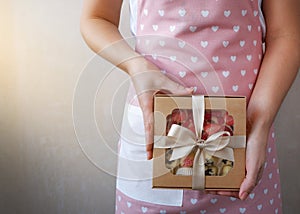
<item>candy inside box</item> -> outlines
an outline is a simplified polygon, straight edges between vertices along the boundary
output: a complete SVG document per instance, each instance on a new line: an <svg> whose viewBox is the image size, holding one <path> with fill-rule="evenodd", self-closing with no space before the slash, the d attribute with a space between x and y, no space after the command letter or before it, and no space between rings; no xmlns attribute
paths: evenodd
<svg viewBox="0 0 300 214"><path fill-rule="evenodd" d="M204 152L205 164L205 189L214 190L228 190L237 191L245 176L245 163L246 129L246 97L227 97L215 96L211 97L205 96L204 101L205 105L204 114L204 120L202 125L201 140L205 141L211 136L219 132L225 131L233 143L238 140L243 142L243 146L233 147L234 161L227 160ZM197 148L192 149L189 154L179 159L171 160L173 148L157 148L154 144L153 159L153 188L161 188L192 189L192 183L193 167L193 163ZM195 124L193 120L192 101L192 96L184 96L156 95L154 99L154 131L155 139L159 139L160 136L167 136L173 124L185 127L195 134Z"/></svg>

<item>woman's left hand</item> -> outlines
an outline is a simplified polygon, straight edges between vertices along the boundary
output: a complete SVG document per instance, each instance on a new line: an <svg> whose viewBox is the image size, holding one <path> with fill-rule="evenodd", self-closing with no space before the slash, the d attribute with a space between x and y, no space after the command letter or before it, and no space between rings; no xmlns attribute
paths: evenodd
<svg viewBox="0 0 300 214"><path fill-rule="evenodd" d="M269 133L269 127L265 128L261 127L255 127L252 126L248 135L247 143L246 156L246 176L240 188L239 195L238 195L241 200L245 200L259 182L261 178L263 173L266 156L266 151Z"/></svg>
<svg viewBox="0 0 300 214"><path fill-rule="evenodd" d="M266 156L266 148L268 140L269 130L269 126L263 127L258 125L254 123L249 120L247 124L247 137L246 160L246 176L240 187L240 192L228 191L207 191L207 193L212 194L235 197L240 199L245 200L255 187L258 183L261 178L263 173Z"/></svg>

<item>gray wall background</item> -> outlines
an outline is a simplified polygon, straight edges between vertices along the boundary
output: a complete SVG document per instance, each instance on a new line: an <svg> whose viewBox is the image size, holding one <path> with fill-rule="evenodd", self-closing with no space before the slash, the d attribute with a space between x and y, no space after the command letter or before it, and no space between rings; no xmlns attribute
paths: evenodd
<svg viewBox="0 0 300 214"><path fill-rule="evenodd" d="M122 72L115 70L110 71L111 65L105 62L91 52L83 41L79 32L79 19L82 2L78 0L51 1L25 0L1 0L0 13L0 117L0 213L98 213L109 214L114 212L114 200L116 159L113 153L106 153L101 145L109 145L105 148L116 149L124 98L123 82L128 78ZM283 104L276 121L277 139L280 161L280 169L283 193L284 209L285 213L291 214L300 209L300 183L300 174L298 169L300 146L299 136L300 126L300 79L299 75ZM72 117L72 103L74 91L78 80L82 71L92 71L91 80L105 80L95 98L95 113L99 131L103 135L94 144L81 148L76 137ZM125 8L122 21L123 25L121 29L124 35L130 35L127 27L128 21L128 8ZM89 132L91 127L87 126L85 132ZM115 108L110 108L113 102ZM107 72L112 75L106 77Z"/></svg>

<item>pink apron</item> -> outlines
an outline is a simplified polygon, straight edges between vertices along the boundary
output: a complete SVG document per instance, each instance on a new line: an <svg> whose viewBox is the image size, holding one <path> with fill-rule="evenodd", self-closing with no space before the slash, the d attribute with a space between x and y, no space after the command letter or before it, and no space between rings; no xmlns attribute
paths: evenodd
<svg viewBox="0 0 300 214"><path fill-rule="evenodd" d="M168 77L186 86L193 86L195 93L210 95L244 95L249 100L258 74L263 53L263 30L260 18L260 10L258 0L197 0L161 0L157 1L139 0L137 4L137 12L136 33L137 39L136 50L159 67ZM117 182L116 213L252 213L281 213L281 205L279 175L274 140L274 131L270 132L268 151L268 155L262 180L245 202L234 198L205 194L200 191L184 190L151 190L151 179L152 163L145 160L146 156L144 150L142 114L134 97L134 89L129 94L129 104L126 109L123 123L123 127L131 127L123 131L124 135L120 141L119 177Z"/></svg>

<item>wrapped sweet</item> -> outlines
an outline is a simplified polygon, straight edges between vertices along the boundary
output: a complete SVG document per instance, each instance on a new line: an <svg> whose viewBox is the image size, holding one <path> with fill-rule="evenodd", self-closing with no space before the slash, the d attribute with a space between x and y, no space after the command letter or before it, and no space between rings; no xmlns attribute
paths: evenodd
<svg viewBox="0 0 300 214"><path fill-rule="evenodd" d="M205 154L205 165L208 166L216 166L219 160L218 158L207 154Z"/></svg>
<svg viewBox="0 0 300 214"><path fill-rule="evenodd" d="M228 174L228 173L232 168L234 166L228 165L224 165L221 169L220 174L218 175L223 176L224 176Z"/></svg>
<svg viewBox="0 0 300 214"><path fill-rule="evenodd" d="M170 160L173 150L171 149L166 149L165 156L165 164L166 168L171 169L169 170L173 173L171 174L175 174L177 170L179 167L180 161L179 159L171 160Z"/></svg>
<svg viewBox="0 0 300 214"><path fill-rule="evenodd" d="M176 172L176 175L183 175L187 176L192 175L193 169L193 163L195 154L195 150L193 150L189 155L184 158L180 159L180 163L179 167Z"/></svg>
<svg viewBox="0 0 300 214"><path fill-rule="evenodd" d="M212 165L213 166L205 166L205 175L208 176L217 176L218 174L218 168L217 167Z"/></svg>

